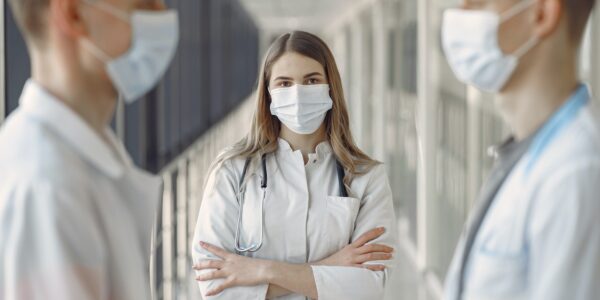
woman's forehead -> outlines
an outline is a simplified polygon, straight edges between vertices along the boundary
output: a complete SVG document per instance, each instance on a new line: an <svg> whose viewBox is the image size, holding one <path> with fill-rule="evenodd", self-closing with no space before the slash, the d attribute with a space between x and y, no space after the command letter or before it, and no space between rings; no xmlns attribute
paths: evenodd
<svg viewBox="0 0 600 300"><path fill-rule="evenodd" d="M302 76L306 74L317 72L324 74L324 69L323 65L316 60L306 56L293 52L289 52L284 54L273 64L272 69L272 75L275 76L285 75L290 76Z"/></svg>

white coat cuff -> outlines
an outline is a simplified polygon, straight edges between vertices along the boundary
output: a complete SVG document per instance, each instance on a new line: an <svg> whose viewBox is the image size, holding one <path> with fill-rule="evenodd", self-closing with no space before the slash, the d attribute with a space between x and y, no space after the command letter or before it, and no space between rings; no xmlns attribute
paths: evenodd
<svg viewBox="0 0 600 300"><path fill-rule="evenodd" d="M269 284L265 284L257 286L256 285L255 292L255 297L252 299L260 300L264 300L266 299L269 287Z"/></svg>
<svg viewBox="0 0 600 300"><path fill-rule="evenodd" d="M327 286L325 275L325 270L320 266L311 266L313 273L314 278L317 291L318 299L321 300L335 300L335 293L332 293L334 287L330 286Z"/></svg>

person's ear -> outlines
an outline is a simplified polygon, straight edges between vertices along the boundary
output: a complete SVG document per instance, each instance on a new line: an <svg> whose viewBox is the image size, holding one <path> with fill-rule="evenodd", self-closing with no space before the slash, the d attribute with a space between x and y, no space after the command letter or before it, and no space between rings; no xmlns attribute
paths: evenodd
<svg viewBox="0 0 600 300"><path fill-rule="evenodd" d="M535 6L534 33L538 38L542 39L547 37L553 34L558 28L561 23L564 12L564 6L561 0L537 0Z"/></svg>
<svg viewBox="0 0 600 300"><path fill-rule="evenodd" d="M154 4L153 5L153 9L156 10L163 10L167 9L167 7L164 2L165 1L160 0L156 0Z"/></svg>
<svg viewBox="0 0 600 300"><path fill-rule="evenodd" d="M138 7L139 9L148 10L158 11L162 11L167 9L167 7L163 0L147 0L141 5L143 6Z"/></svg>
<svg viewBox="0 0 600 300"><path fill-rule="evenodd" d="M54 23L60 31L62 33L67 36L74 37L79 37L87 33L86 26L81 17L80 7L82 3L81 0L50 0L50 22Z"/></svg>

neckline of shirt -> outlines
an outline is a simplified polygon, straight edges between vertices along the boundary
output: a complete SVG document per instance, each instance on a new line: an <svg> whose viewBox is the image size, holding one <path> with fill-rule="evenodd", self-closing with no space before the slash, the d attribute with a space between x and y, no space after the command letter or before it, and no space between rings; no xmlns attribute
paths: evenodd
<svg viewBox="0 0 600 300"><path fill-rule="evenodd" d="M305 165L307 166L312 163L316 163L328 157L332 152L332 148L328 140L323 142L319 143L316 148L314 153L309 153L308 157L310 161ZM299 150L294 151L291 146L286 140L282 138L278 138L278 147L277 152L279 153L296 154L302 152Z"/></svg>

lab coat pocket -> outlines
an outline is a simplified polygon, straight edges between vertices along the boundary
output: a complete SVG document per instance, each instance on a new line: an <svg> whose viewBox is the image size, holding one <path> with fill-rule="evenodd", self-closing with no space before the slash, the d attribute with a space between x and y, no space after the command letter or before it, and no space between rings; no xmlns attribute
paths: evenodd
<svg viewBox="0 0 600 300"><path fill-rule="evenodd" d="M340 249L349 244L354 228L360 205L360 199L356 198L346 197L329 196L327 199L327 209L328 213L327 224L328 227L327 232L329 242L335 245L335 249Z"/></svg>
<svg viewBox="0 0 600 300"><path fill-rule="evenodd" d="M469 285L472 288L467 288L466 299L481 299L485 295L486 299L519 299L526 287L527 278L526 257L525 253L510 255L504 255L479 249L474 252L470 263L471 267L471 273Z"/></svg>

